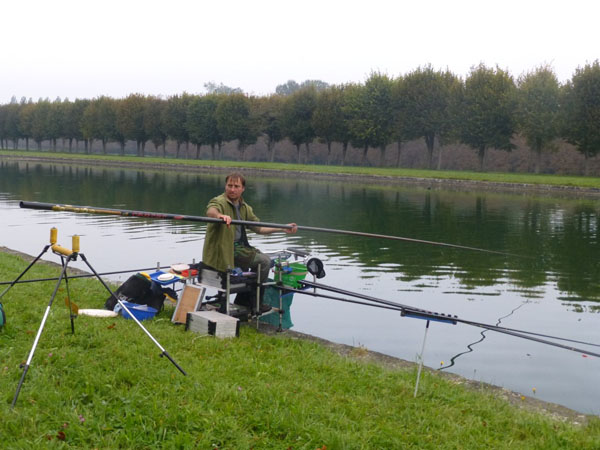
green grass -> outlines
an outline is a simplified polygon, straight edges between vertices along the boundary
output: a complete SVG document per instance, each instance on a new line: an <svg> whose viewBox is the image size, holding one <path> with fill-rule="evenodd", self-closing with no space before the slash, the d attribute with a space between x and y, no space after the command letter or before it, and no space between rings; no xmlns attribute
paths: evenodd
<svg viewBox="0 0 600 450"><path fill-rule="evenodd" d="M63 286L58 291L15 408L10 407L22 372L18 365L27 359L55 282L16 284L2 299L9 320L0 334L0 446L7 449L52 448L167 448L270 449L515 448L600 448L600 420L592 418L586 425L574 425L517 408L487 392L469 390L431 372L424 373L417 399L413 398L415 369L394 370L336 354L315 342L287 337L263 335L250 326L243 326L239 338L217 339L192 333L170 323L172 309L167 308L153 320L143 322L151 334L188 373L184 378L134 322L120 318L102 319L81 316L75 320L75 334L71 333ZM81 307L101 308L108 295L96 279L73 279L70 283L71 299ZM17 256L0 253L0 280L12 281L28 264ZM25 278L58 276L59 269L37 263Z"/></svg>
<svg viewBox="0 0 600 450"><path fill-rule="evenodd" d="M139 166L157 164L175 164L190 168L205 166L229 168L236 167L280 171L298 171L324 174L329 173L354 175L359 176L375 176L399 178L415 178L474 181L523 184L562 186L600 189L600 177L592 177L520 173L486 172L456 171L443 171L420 169L388 168L349 166L335 166L256 162L220 161L182 159L151 157L144 157L108 155L88 155L71 153L0 150L0 155L50 157L57 160L64 159L74 159L85 163L89 161L111 161L133 163Z"/></svg>

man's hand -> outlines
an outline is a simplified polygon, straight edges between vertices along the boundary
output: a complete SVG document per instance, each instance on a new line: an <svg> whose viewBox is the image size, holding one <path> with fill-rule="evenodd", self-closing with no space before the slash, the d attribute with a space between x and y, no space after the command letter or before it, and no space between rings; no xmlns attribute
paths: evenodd
<svg viewBox="0 0 600 450"><path fill-rule="evenodd" d="M297 232L297 224L295 223L289 223L288 226L293 227L291 228L285 228L283 229L286 234L293 234Z"/></svg>
<svg viewBox="0 0 600 450"><path fill-rule="evenodd" d="M227 225L229 227L231 223L232 219L230 216L222 214L218 214L217 217L219 219L223 220Z"/></svg>
<svg viewBox="0 0 600 450"><path fill-rule="evenodd" d="M207 216L210 217L223 220L228 227L230 226L232 219L230 216L221 213L217 208L213 207L209 207L207 210Z"/></svg>

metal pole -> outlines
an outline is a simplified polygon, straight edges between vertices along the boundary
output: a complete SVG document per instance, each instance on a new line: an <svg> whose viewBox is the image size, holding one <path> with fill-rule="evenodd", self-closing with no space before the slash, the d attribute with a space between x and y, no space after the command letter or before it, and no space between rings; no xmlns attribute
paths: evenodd
<svg viewBox="0 0 600 450"><path fill-rule="evenodd" d="M120 274L146 271L150 271L156 269L154 266L149 268L144 268L128 270L116 271L99 273L100 276ZM9 282L0 282L0 285L13 284L17 284L37 282L55 281L59 278L41 278L37 279L32 279ZM93 274L83 274L79 275L72 275L68 278L72 279L81 278L90 278L96 276ZM162 266L158 269L166 269L171 266Z"/></svg>
<svg viewBox="0 0 600 450"><path fill-rule="evenodd" d="M50 244L45 246L43 250L40 253L27 267L14 281L10 283L10 284L0 295L0 299L9 291L28 270L40 259L43 254L47 252L51 245Z"/></svg>
<svg viewBox="0 0 600 450"><path fill-rule="evenodd" d="M261 314L260 307L260 295L261 289L260 291L261 275L261 264L258 264L257 269L257 280L256 295L255 304L256 320L256 324L257 330L259 327L259 319Z"/></svg>
<svg viewBox="0 0 600 450"><path fill-rule="evenodd" d="M63 266L62 272L56 285L46 309L32 347L26 362L23 367L24 369L12 402L11 407L13 409L16 403L22 386L29 368L48 316L60 284L65 273L70 260L76 258L76 252L67 257L66 263Z"/></svg>
<svg viewBox="0 0 600 450"><path fill-rule="evenodd" d="M116 299L119 304L131 317L137 324L146 334L162 352L160 356L166 356L184 376L188 374L178 365L168 353L160 344L149 332L141 323L129 310L123 303L119 298L108 286L97 273L87 260L84 254L80 253L81 259L85 262L88 267L96 276L101 283L111 295Z"/></svg>
<svg viewBox="0 0 600 450"><path fill-rule="evenodd" d="M72 334L75 334L74 319L75 315L73 313L70 295L68 279L68 275L65 269L64 277L66 289L67 297L67 303L71 325ZM61 254L61 263L65 268L65 259Z"/></svg>
<svg viewBox="0 0 600 450"><path fill-rule="evenodd" d="M418 370L416 384L414 394L414 398L416 398L418 390L420 378L421 370L422 372L423 362L423 357L425 348L426 340L430 322L431 321L427 320L423 342L421 353L419 357L420 360Z"/></svg>

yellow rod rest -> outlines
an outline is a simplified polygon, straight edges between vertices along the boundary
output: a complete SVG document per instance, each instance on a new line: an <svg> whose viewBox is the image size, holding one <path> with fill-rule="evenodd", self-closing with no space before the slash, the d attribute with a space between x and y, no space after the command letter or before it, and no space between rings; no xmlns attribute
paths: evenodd
<svg viewBox="0 0 600 450"><path fill-rule="evenodd" d="M76 253L79 253L80 249L80 240L78 235L73 235L72 238L72 251Z"/></svg>
<svg viewBox="0 0 600 450"><path fill-rule="evenodd" d="M57 228L53 227L52 227L50 231L50 244L53 245L57 243L57 232L58 232Z"/></svg>
<svg viewBox="0 0 600 450"><path fill-rule="evenodd" d="M51 248L54 253L61 254L65 256L70 256L73 252L72 250L68 249L56 244L53 244Z"/></svg>

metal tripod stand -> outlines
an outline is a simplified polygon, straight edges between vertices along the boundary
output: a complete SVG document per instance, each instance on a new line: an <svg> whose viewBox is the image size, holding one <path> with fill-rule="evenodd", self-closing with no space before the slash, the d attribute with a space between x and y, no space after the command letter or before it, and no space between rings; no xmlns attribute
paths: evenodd
<svg viewBox="0 0 600 450"><path fill-rule="evenodd" d="M57 229L52 227L50 237L50 244L45 246L44 250L34 260L0 296L2 296L32 267L50 247L53 252L61 257L62 266L62 270L46 309L27 359L23 367L23 372L17 387L12 403L11 407L14 408L24 381L32 360L52 305L58 291L61 282L64 277L67 288L67 296L70 315L72 332L74 333L74 324L73 319L77 316L73 312L73 308L68 291L68 285L67 268L69 263L76 260L79 256L110 294L112 296L117 299L119 304L142 329L147 335L162 352L159 356L166 356L184 376L188 374L180 367L160 344L131 312L119 298L102 279L91 265L83 253L79 253L79 236L73 236L72 249L67 249L56 244L57 240Z"/></svg>

